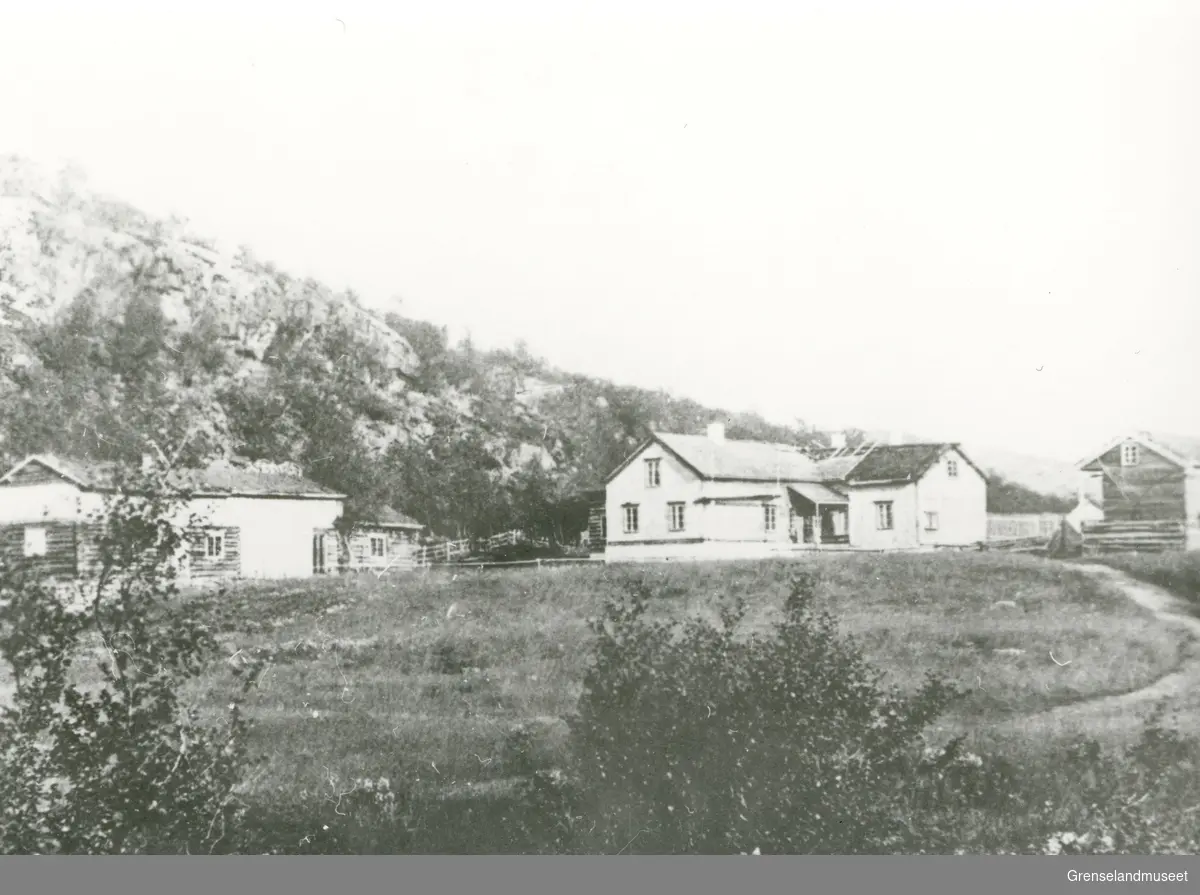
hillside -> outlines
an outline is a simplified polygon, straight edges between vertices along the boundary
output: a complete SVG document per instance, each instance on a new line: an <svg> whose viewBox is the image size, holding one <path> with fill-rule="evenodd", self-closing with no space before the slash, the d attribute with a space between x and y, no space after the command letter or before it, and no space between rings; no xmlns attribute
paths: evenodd
<svg viewBox="0 0 1200 895"><path fill-rule="evenodd" d="M501 351L480 351L469 340L451 345L444 329L430 323L367 311L353 293L289 275L245 249L224 247L193 233L185 220L156 220L134 208L91 191L79 172L43 169L21 158L0 158L0 460L7 464L32 451L54 451L110 459L133 459L148 450L160 450L184 462L273 460L295 462L317 481L350 494L347 518L368 515L381 504L398 505L444 535L484 534L517 525L564 539L584 526L579 492L594 487L652 427L694 433L715 417L725 418L729 436L809 445L823 438L800 420L791 426L551 368L520 345ZM997 470L1020 485L1033 483L1002 466ZM1060 490L1051 475L1038 488Z"/></svg>

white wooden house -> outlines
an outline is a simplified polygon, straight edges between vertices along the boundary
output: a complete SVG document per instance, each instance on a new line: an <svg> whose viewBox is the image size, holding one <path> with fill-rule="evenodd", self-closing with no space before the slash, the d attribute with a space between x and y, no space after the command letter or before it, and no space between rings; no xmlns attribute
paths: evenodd
<svg viewBox="0 0 1200 895"><path fill-rule="evenodd" d="M189 527L188 552L181 559L181 573L185 580L238 578L291 578L312 576L315 538L332 527L343 511L343 496L292 472L216 464L204 469L174 472L171 484L187 491L191 497L181 508L177 524ZM63 579L86 577L95 565L95 517L118 490L119 469L112 464L37 455L21 461L0 479L0 561L24 558L48 576Z"/></svg>
<svg viewBox="0 0 1200 895"><path fill-rule="evenodd" d="M821 549L926 549L980 545L987 539L986 478L955 443L880 445L857 451L812 453L788 445L726 440L722 424L713 424L706 436L654 433L608 476L604 495L603 550L607 562L659 559L750 558Z"/></svg>

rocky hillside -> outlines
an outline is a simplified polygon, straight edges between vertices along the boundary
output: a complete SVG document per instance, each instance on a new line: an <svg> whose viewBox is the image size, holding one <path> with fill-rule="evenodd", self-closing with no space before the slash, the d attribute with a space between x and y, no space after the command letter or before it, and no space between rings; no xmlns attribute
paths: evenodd
<svg viewBox="0 0 1200 895"><path fill-rule="evenodd" d="M193 233L183 220L156 220L121 202L91 192L80 172L43 169L21 158L0 159L0 458L6 464L31 451L50 450L109 459L131 459L151 447L189 462L289 461L320 482L350 493L349 517L368 515L381 504L397 505L444 534L482 533L517 525L567 537L583 525L579 492L595 486L651 428L699 432L715 415L725 417L729 436L806 444L822 441L803 421L788 426L550 368L519 345L508 351L478 351L469 341L450 345L444 330L426 322L370 313L353 294L289 276L245 249L224 247Z"/></svg>
<svg viewBox="0 0 1200 895"><path fill-rule="evenodd" d="M127 281L136 269L150 265L159 267L162 309L178 333L183 334L208 325L235 352L253 363L260 363L282 327L297 320L317 326L335 316L345 317L368 340L377 345L388 367L411 374L416 360L410 345L382 321L360 307L351 293L335 293L317 282L299 281L254 258L247 248L230 250L191 232L185 222L154 220L126 204L88 192L82 174L69 169L49 170L17 157L0 158L0 310L42 320L54 319L80 295L90 294L104 315L123 313L125 296L112 287Z"/></svg>

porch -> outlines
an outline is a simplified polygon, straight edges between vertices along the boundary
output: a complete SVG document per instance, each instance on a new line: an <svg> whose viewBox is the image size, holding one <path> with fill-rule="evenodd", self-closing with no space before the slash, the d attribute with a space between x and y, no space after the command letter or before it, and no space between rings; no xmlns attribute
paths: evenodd
<svg viewBox="0 0 1200 895"><path fill-rule="evenodd" d="M821 483L797 483L787 485L789 500L789 533L793 542L816 547L824 545L835 546L849 545L848 522L848 498Z"/></svg>

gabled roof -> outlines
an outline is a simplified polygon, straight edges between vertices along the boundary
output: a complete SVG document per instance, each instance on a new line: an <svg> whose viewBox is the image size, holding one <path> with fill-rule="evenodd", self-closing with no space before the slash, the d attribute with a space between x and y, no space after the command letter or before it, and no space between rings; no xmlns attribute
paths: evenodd
<svg viewBox="0 0 1200 895"><path fill-rule="evenodd" d="M1113 439L1102 448L1079 462L1076 467L1081 470L1093 463L1110 450L1124 443L1132 441L1142 445L1184 468L1200 467L1200 438L1190 436L1142 432L1124 435Z"/></svg>
<svg viewBox="0 0 1200 895"><path fill-rule="evenodd" d="M204 469L185 469L173 471L167 478L170 485L199 497L212 496L242 496L289 497L319 499L339 499L345 496L303 477L277 472L266 472L251 468L214 465ZM52 455L33 455L20 462L0 479L0 484L8 484L13 475L30 464L41 464L86 491L115 491L121 479L122 466L110 462L62 458Z"/></svg>
<svg viewBox="0 0 1200 895"><path fill-rule="evenodd" d="M639 446L631 455L606 478L606 482L611 481L651 444L658 443L680 462L703 479L738 481L814 481L820 478L817 464L798 448L788 445L749 441L729 440L718 442L706 436L687 435L656 432Z"/></svg>
<svg viewBox="0 0 1200 895"><path fill-rule="evenodd" d="M849 484L916 482L947 452L952 450L958 452L965 462L986 479L986 474L963 453L959 445L952 443L927 443L923 444L882 445L873 448L850 472L844 479Z"/></svg>

